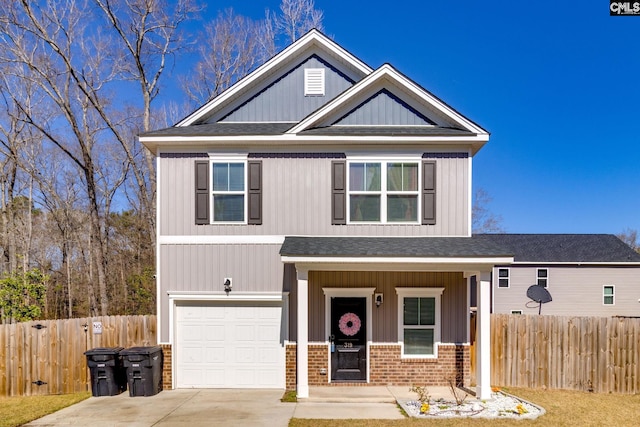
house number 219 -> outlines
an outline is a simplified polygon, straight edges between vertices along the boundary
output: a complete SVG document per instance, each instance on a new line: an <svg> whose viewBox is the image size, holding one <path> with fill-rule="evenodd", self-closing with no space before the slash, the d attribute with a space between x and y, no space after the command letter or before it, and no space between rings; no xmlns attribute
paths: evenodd
<svg viewBox="0 0 640 427"><path fill-rule="evenodd" d="M345 342L347 343L344 343L344 348L351 348L353 347L353 343L349 342Z"/></svg>

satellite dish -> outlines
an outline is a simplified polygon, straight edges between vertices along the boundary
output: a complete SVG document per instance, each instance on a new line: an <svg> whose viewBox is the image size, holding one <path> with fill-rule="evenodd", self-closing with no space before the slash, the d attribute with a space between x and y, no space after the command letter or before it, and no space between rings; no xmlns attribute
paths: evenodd
<svg viewBox="0 0 640 427"><path fill-rule="evenodd" d="M541 305L552 301L552 298L549 292L545 287L538 285L533 285L528 288L526 293L528 298L539 304L539 314L541 314Z"/></svg>

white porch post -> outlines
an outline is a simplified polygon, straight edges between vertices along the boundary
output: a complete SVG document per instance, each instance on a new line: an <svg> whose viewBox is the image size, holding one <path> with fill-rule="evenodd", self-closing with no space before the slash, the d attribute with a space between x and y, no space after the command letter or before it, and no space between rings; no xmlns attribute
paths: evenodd
<svg viewBox="0 0 640 427"><path fill-rule="evenodd" d="M491 387L490 385L491 377L490 336L490 272L481 272L477 280L477 314L476 337L477 346L476 357L476 397L481 400L491 399Z"/></svg>
<svg viewBox="0 0 640 427"><path fill-rule="evenodd" d="M297 359L296 363L297 369L297 384L296 389L298 398L309 398L308 371L308 270L297 270Z"/></svg>

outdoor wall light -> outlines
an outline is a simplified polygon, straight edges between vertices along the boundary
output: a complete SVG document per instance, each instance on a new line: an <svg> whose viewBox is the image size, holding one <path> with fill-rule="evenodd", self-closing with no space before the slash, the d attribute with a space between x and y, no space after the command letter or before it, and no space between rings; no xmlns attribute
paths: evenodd
<svg viewBox="0 0 640 427"><path fill-rule="evenodd" d="M224 280L223 287L224 285L224 290L227 294L231 291L232 287L232 279L230 278L225 278Z"/></svg>
<svg viewBox="0 0 640 427"><path fill-rule="evenodd" d="M379 307L383 302L383 294L381 293L377 293L373 296L375 297L375 301L376 307Z"/></svg>

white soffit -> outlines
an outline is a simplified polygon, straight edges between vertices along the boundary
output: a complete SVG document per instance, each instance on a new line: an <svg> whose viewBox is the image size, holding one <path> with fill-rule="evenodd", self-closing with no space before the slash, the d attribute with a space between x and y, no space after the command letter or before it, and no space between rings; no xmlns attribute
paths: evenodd
<svg viewBox="0 0 640 427"><path fill-rule="evenodd" d="M439 99L403 75L387 63L376 70L334 99L287 131L288 134L295 134L318 125L324 121L347 112L354 99L360 100L363 94L369 94L373 86L380 85L384 87L391 84L406 92L430 109L443 116L452 122L469 131L481 135L488 136L488 132L459 113ZM384 79L389 80L385 85Z"/></svg>
<svg viewBox="0 0 640 427"><path fill-rule="evenodd" d="M246 76L222 93L176 124L177 127L188 126L203 118L220 106L232 99L243 91L267 76L275 69L299 53L314 45L341 59L352 67L360 72L364 75L368 75L373 71L370 67L328 38L318 30L312 29L302 37Z"/></svg>

